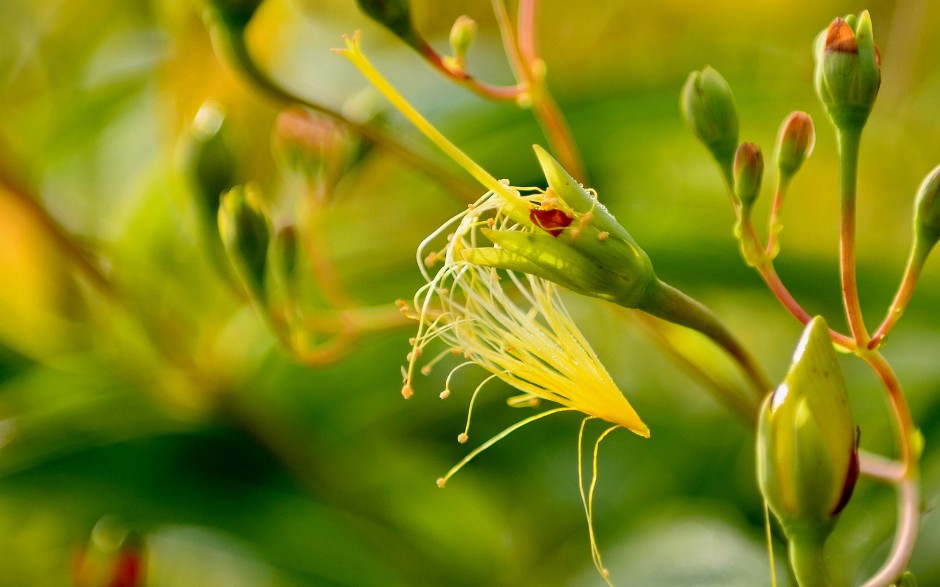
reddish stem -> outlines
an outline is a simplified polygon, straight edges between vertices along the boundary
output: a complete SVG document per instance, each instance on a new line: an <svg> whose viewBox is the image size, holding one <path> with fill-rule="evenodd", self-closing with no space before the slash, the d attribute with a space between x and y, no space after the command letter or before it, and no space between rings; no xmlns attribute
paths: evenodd
<svg viewBox="0 0 940 587"><path fill-rule="evenodd" d="M421 53L430 64L437 70L455 83L483 97L500 101L516 101L525 91L521 85L503 86L492 85L481 81L471 75L465 70L451 68L437 52L427 43L423 43Z"/></svg>
<svg viewBox="0 0 940 587"><path fill-rule="evenodd" d="M537 29L536 24L537 4L537 0L520 0L518 11L518 27L519 51L523 60L527 62L532 63L540 58L537 49Z"/></svg>
<svg viewBox="0 0 940 587"><path fill-rule="evenodd" d="M915 241L897 292L882 322L873 335L868 347L870 349L876 349L881 345L884 339L902 315L908 304L913 294L925 261L931 249L920 246L919 241Z"/></svg>
<svg viewBox="0 0 940 587"><path fill-rule="evenodd" d="M865 587L872 587L891 584L904 572L911 558L919 529L919 515L920 493L917 457L913 448L913 437L916 431L907 402L896 375L884 357L876 351L857 353L873 370L882 382L886 389L894 418L901 463L902 478L895 482L898 499L898 522L891 553L879 571L865 583Z"/></svg>

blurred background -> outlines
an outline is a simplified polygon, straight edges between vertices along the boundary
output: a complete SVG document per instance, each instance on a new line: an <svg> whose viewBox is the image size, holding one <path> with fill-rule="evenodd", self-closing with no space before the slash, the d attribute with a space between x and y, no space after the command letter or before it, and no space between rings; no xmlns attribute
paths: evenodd
<svg viewBox="0 0 940 587"><path fill-rule="evenodd" d="M237 287L210 243L193 174L194 117L208 99L225 118L227 147L237 182L255 181L278 224L291 223L299 195L297 176L279 156L275 120L285 104L265 95L216 58L196 0L4 0L0 8L0 585L469 585L597 585L577 483L577 416L561 414L520 430L476 460L440 491L434 481L476 445L529 413L505 406L508 389L493 384L478 400L470 444L458 445L470 394L483 374L462 369L446 402L437 397L451 365L441 365L403 402L399 374L415 326L391 321L311 365L295 361ZM940 5L926 0L853 2L796 0L657 3L544 0L538 26L551 86L581 147L592 186L653 259L658 275L713 307L760 359L775 380L782 379L800 330L740 260L720 176L679 115L678 93L689 71L711 65L721 72L737 93L743 140L760 143L769 157L780 121L792 110L807 110L817 122L817 150L790 187L778 271L805 308L843 329L837 268L838 194L835 139L812 90L812 41L834 16L870 9L883 64L883 85L862 146L859 203L859 282L869 325L879 322L899 279L910 241L911 202L918 183L940 160ZM572 311L620 387L653 431L648 441L620 430L602 445L594 517L599 546L617 585L770 585L750 426L709 397L706 389L662 356L626 313L603 302L568 296ZM414 53L359 13L351 0L265 0L247 32L258 65L290 90L355 117L370 118L467 185L466 178L375 95L347 61L329 53L343 34L361 29L366 52L420 110L493 174L525 186L540 182L531 144L546 142L529 112L478 98L440 78ZM421 285L413 251L423 237L466 205L466 197L388 153L344 137L353 154L318 210L315 254L343 285L354 308L386 308ZM923 585L940 585L940 526L933 511L940 475L940 264L929 264L911 306L886 347L924 434L924 525L911 568ZM830 557L857 582L881 565L894 533L894 495L888 488L862 480L832 541ZM453 19L467 13L480 23L468 68L488 82L511 83L489 1L413 2L417 28L443 53ZM894 450L882 389L860 361L843 360L864 447L886 455ZM731 377L735 370L696 336L687 335L688 349ZM329 299L308 276L306 304L328 309Z"/></svg>

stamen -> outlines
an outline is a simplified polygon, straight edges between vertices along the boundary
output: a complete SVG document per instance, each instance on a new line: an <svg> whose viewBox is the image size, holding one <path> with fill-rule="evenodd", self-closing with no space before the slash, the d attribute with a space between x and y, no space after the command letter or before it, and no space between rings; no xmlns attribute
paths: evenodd
<svg viewBox="0 0 940 587"><path fill-rule="evenodd" d="M537 406L540 402L540 398L533 394L523 394L525 395L514 396L507 399L507 403L509 406L514 408L531 407Z"/></svg>
<svg viewBox="0 0 940 587"><path fill-rule="evenodd" d="M595 418L590 417L583 419L578 436L578 467L579 487L588 525L592 557L596 568L607 583L612 586L609 571L604 567L594 532L593 523L593 498L598 476L597 462L600 443L612 432L621 426L612 426L605 430L597 439L594 446L592 462L592 475L589 488L585 494L583 475L583 438L585 427L588 421Z"/></svg>
<svg viewBox="0 0 940 587"><path fill-rule="evenodd" d="M445 380L445 389L441 394L443 399L449 396L451 392L450 387L451 379L456 371L460 369L469 365L473 365L475 363L472 361L466 361L458 365L453 368L450 372Z"/></svg>
<svg viewBox="0 0 940 587"><path fill-rule="evenodd" d="M496 374L492 374L483 380L476 388L473 393L469 404L467 418L464 432L458 436L458 441L462 444L466 442L468 438L471 417L474 404L479 393L486 383L487 383L498 376Z"/></svg>
<svg viewBox="0 0 940 587"><path fill-rule="evenodd" d="M437 480L437 486L443 488L447 481L470 461L484 451L516 430L528 424L548 416L558 413L568 411L574 411L573 408L562 407L546 411L527 418L510 426L475 449L453 467L442 477Z"/></svg>

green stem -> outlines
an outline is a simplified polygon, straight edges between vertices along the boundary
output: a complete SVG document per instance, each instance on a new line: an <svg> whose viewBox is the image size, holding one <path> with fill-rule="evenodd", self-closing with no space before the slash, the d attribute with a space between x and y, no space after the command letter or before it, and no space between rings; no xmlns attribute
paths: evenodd
<svg viewBox="0 0 940 587"><path fill-rule="evenodd" d="M752 384L755 392L754 402L759 403L773 387L767 375L753 357L710 309L677 289L655 278L648 287L644 303L638 309L663 319L698 331L716 343L734 359Z"/></svg>
<svg viewBox="0 0 940 587"><path fill-rule="evenodd" d="M865 347L870 339L864 323L859 297L856 276L856 200L858 159L861 130L842 130L838 134L840 166L841 227L840 232L840 274L844 306L850 331L859 347Z"/></svg>
<svg viewBox="0 0 940 587"><path fill-rule="evenodd" d="M796 537L791 537L789 543L789 554L791 566L796 577L799 587L829 587L833 584L826 569L824 551L825 537L818 537L814 535L802 536Z"/></svg>

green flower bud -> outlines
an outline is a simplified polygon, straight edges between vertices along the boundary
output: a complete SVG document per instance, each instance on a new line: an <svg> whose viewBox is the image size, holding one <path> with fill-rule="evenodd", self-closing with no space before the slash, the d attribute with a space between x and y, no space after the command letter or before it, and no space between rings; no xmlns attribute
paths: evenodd
<svg viewBox="0 0 940 587"><path fill-rule="evenodd" d="M809 114L797 111L790 114L782 124L778 135L776 160L778 171L783 182L788 181L799 169L803 163L812 153L815 143L815 133L813 121Z"/></svg>
<svg viewBox="0 0 940 587"><path fill-rule="evenodd" d="M763 156L760 147L752 143L742 143L738 148L735 154L733 166L734 188L734 194L747 214L759 195L760 191L764 166Z"/></svg>
<svg viewBox="0 0 940 587"><path fill-rule="evenodd" d="M261 300L265 298L264 283L268 249L271 231L270 222L259 193L252 185L235 187L223 196L218 213L219 232L226 252L237 274L242 278L252 295Z"/></svg>
<svg viewBox="0 0 940 587"><path fill-rule="evenodd" d="M919 186L915 201L914 225L917 244L925 254L940 240L940 165L927 176Z"/></svg>
<svg viewBox="0 0 940 587"><path fill-rule="evenodd" d="M683 115L696 136L705 144L726 175L730 174L733 158L738 145L739 125L735 102L731 88L720 74L709 66L703 70L691 73L682 90L680 103Z"/></svg>
<svg viewBox="0 0 940 587"><path fill-rule="evenodd" d="M229 140L224 109L217 103L209 101L202 105L196 115L189 133L189 141L186 146L185 169L190 178L197 197L196 205L201 215L211 221L213 229L221 195L232 188L236 183L236 158Z"/></svg>
<svg viewBox="0 0 940 587"><path fill-rule="evenodd" d="M841 130L861 131L871 111L881 83L880 56L873 40L871 19L868 12L864 11L856 18L850 15L844 19L838 18L817 38L815 53L816 66L815 73L815 85L817 93L836 127Z"/></svg>
<svg viewBox="0 0 940 587"><path fill-rule="evenodd" d="M837 516L849 500L859 473L857 448L858 434L849 405L845 383L824 318L816 317L806 328L796 349L790 369L785 379L763 404L760 412L757 439L757 465L760 488L769 507L780 521L793 549L790 553L801 552L806 544L821 546L834 527Z"/></svg>
<svg viewBox="0 0 940 587"><path fill-rule="evenodd" d="M655 277L651 263L647 255L601 203L572 178L562 166L541 147L536 146L535 150L549 187L548 193L557 198L559 207L544 209L532 209L530 219L543 232L526 232L503 230L487 230L483 232L499 248L476 248L465 251L465 258L473 263L530 273L560 284L579 293L612 301L626 307L637 308L644 299L648 288Z"/></svg>
<svg viewBox="0 0 940 587"><path fill-rule="evenodd" d="M464 14L456 19L450 33L449 40L453 57L457 65L462 69L465 64L466 56L467 52L475 37L477 30L477 22Z"/></svg>
<svg viewBox="0 0 940 587"><path fill-rule="evenodd" d="M357 4L362 12L383 26L410 46L420 51L424 49L425 43L414 27L409 0L356 0Z"/></svg>

